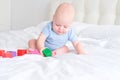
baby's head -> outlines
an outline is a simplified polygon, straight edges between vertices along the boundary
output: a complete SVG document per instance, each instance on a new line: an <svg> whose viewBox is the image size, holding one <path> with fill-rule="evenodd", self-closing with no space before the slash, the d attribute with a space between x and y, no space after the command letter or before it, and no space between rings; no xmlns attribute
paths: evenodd
<svg viewBox="0 0 120 80"><path fill-rule="evenodd" d="M71 24L72 24L74 18L74 14L75 12L73 6L69 3L61 3L63 4L59 5L55 12L54 16L53 17L53 28L54 32L56 32L58 34L62 34L66 33L69 29Z"/></svg>

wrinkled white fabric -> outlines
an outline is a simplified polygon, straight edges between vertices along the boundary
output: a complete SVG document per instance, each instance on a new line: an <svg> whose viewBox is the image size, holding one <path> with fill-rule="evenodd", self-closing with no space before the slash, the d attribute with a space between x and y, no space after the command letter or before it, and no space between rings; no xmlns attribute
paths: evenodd
<svg viewBox="0 0 120 80"><path fill-rule="evenodd" d="M120 57L120 52L118 44L120 44L119 35L120 34L116 34L114 31L109 34L113 34L112 33L117 36L118 36L117 38L110 36L110 38L103 36L103 38L101 38L100 34L96 35L98 34L93 35L91 34L87 34L88 31L90 33L89 28L88 29L85 35L85 29L87 29L86 25L82 25L86 27L83 29L77 30L77 28L81 28L80 27L76 27L76 32L79 33L80 33L79 36L81 42L84 46L85 49L87 53L86 55L78 55L74 52L76 51L72 51L68 54L61 55L57 55L54 57L43 57L39 55L32 54L28 54L23 56L11 58L1 58L0 56L0 80L50 80L48 79L55 80L120 80L120 63L119 65ZM28 40L32 38L37 38L39 33L40 33L41 29L45 23L42 23L35 27L34 26L27 28L23 30L13 31L4 32L0 33L0 49L11 50L16 50L20 48L27 48ZM67 46L68 46L72 49L73 49L72 45L68 41ZM74 24L79 26L81 24ZM98 37L100 38L95 38Z"/></svg>

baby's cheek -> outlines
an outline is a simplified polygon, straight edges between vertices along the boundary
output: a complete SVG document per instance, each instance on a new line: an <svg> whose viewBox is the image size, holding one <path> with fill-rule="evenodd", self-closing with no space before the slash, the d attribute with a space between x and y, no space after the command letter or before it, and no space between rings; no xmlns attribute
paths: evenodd
<svg viewBox="0 0 120 80"><path fill-rule="evenodd" d="M67 29L63 31L65 32L64 33L68 32L68 29Z"/></svg>

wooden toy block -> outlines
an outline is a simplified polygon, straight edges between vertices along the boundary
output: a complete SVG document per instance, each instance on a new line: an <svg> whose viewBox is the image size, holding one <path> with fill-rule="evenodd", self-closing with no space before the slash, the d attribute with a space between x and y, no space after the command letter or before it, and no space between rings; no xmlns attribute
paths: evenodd
<svg viewBox="0 0 120 80"><path fill-rule="evenodd" d="M2 55L3 58L12 58L12 53L8 52L4 53Z"/></svg>
<svg viewBox="0 0 120 80"><path fill-rule="evenodd" d="M45 57L49 57L52 56L52 51L48 48L44 48L46 49L42 50L42 52Z"/></svg>
<svg viewBox="0 0 120 80"><path fill-rule="evenodd" d="M27 53L32 54L40 54L38 50L37 49L33 50L29 49Z"/></svg>
<svg viewBox="0 0 120 80"><path fill-rule="evenodd" d="M0 56L4 55L2 54L5 53L5 50L0 49Z"/></svg>
<svg viewBox="0 0 120 80"><path fill-rule="evenodd" d="M17 52L17 56L21 56L25 54L27 54L27 50L25 49L18 49Z"/></svg>

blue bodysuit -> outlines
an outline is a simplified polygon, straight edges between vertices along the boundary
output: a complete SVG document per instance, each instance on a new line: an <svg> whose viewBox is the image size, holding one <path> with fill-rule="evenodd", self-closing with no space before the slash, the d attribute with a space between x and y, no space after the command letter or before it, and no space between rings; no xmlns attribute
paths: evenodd
<svg viewBox="0 0 120 80"><path fill-rule="evenodd" d="M46 36L45 47L47 47L52 50L52 51L65 45L67 41L69 41L73 42L77 40L77 37L71 28L69 30L67 33L60 35L54 32L52 28L52 22L48 22L50 23L47 23L45 27L43 28L42 33Z"/></svg>

